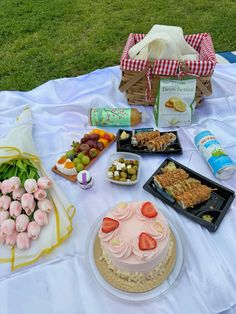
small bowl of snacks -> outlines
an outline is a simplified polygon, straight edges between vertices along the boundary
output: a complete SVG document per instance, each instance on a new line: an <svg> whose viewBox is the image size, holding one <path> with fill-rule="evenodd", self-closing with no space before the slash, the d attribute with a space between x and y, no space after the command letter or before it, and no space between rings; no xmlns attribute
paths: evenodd
<svg viewBox="0 0 236 314"><path fill-rule="evenodd" d="M119 152L121 153L115 153L110 156L108 164L106 176L107 180L113 183L121 185L132 185L136 184L139 180L140 176L140 164L141 158L139 155L131 153Z"/></svg>

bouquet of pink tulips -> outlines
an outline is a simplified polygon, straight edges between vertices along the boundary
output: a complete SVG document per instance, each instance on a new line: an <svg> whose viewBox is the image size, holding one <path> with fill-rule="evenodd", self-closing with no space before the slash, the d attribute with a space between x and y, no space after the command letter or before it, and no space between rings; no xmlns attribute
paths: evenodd
<svg viewBox="0 0 236 314"><path fill-rule="evenodd" d="M0 183L0 244L5 244L11 247L17 246L18 249L23 250L28 249L32 240L36 240L38 238L43 226L48 224L48 215L53 211L53 206L51 202L47 197L47 190L52 187L52 182L46 177L42 177L37 180L33 179L26 179L22 188L20 177L14 176L8 179L7 179Z"/></svg>
<svg viewBox="0 0 236 314"><path fill-rule="evenodd" d="M32 117L30 108L25 108L17 118L15 125L5 138L0 138L0 268L2 262L10 265L12 271L27 266L36 262L43 256L52 252L64 242L70 235L72 231L72 219L75 212L74 206L68 201L66 196L56 183L49 176L38 155L32 136ZM5 275L4 271L9 272L7 265L0 273Z"/></svg>

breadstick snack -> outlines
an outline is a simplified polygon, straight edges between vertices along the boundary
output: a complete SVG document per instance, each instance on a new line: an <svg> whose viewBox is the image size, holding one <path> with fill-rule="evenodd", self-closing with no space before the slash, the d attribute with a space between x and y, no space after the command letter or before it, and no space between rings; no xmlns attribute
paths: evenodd
<svg viewBox="0 0 236 314"><path fill-rule="evenodd" d="M165 173L154 176L154 182L158 187L159 188L165 188L170 186L174 184L182 181L188 178L189 176L189 174L184 170L179 168L179 169L174 170L165 172Z"/></svg>
<svg viewBox="0 0 236 314"><path fill-rule="evenodd" d="M207 186L202 184L201 181L191 177L189 175L185 170L181 168L177 168L173 162L169 162L165 167L160 170L163 173L153 176L153 180L157 188L162 189L177 201L178 203L183 209L190 208L207 200L210 198L212 189Z"/></svg>
<svg viewBox="0 0 236 314"><path fill-rule="evenodd" d="M199 204L209 199L211 195L211 188L205 185L201 185L196 186L188 191L187 191L176 196L176 199L180 206L184 209L191 207L189 208L191 208L198 204Z"/></svg>

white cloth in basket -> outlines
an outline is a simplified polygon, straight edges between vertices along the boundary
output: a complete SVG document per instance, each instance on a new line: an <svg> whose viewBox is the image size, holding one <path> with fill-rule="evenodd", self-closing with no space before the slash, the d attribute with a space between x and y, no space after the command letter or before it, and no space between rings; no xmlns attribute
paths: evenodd
<svg viewBox="0 0 236 314"><path fill-rule="evenodd" d="M182 28L174 26L160 25L154 25L147 35L142 40L132 47L129 51L129 55L131 59L135 59L144 60L148 59L149 61L153 61L157 59L185 60L198 60L198 52L186 42L184 37Z"/></svg>

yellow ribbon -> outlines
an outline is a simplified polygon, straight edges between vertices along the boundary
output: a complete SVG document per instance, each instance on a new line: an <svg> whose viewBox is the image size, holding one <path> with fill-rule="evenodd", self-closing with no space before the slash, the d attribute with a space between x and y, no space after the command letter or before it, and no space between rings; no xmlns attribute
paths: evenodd
<svg viewBox="0 0 236 314"><path fill-rule="evenodd" d="M24 152L20 152L22 151L16 147L10 146L2 146L1 145L0 150L5 150L6 152L13 151L17 152L18 153L14 155L10 155L0 156L0 159L10 159L8 160L15 159L28 159L34 162L35 163L39 163L40 165L40 158L39 160L38 156L28 153Z"/></svg>

